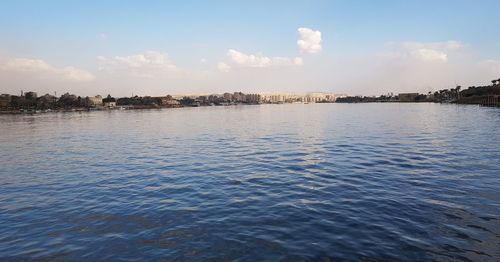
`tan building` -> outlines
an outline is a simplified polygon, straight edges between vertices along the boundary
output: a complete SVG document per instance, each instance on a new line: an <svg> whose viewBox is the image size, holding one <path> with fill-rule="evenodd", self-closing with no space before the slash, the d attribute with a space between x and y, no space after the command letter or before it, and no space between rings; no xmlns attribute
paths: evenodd
<svg viewBox="0 0 500 262"><path fill-rule="evenodd" d="M165 96L160 98L162 107L163 106L172 107L179 106L180 104L180 102L172 97L173 96Z"/></svg>
<svg viewBox="0 0 500 262"><path fill-rule="evenodd" d="M97 95L93 97L89 97L90 103L91 105L96 106L102 106L103 104L103 100L102 96L98 95Z"/></svg>

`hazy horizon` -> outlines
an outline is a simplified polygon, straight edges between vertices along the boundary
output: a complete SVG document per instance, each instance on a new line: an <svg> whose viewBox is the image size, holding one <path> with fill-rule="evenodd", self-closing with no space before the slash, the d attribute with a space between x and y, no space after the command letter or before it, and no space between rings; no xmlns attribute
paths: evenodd
<svg viewBox="0 0 500 262"><path fill-rule="evenodd" d="M18 94L20 90L49 94L68 92L84 96L111 94L115 96L217 93L240 91L246 93L267 93L284 92L295 93L318 92L357 95L377 95L392 92L428 92L460 85L464 86L488 84L490 80L500 77L499 23L496 18L500 5L499 1L430 1L406 2L382 1L316 1L305 3L300 1L272 2L259 1L245 2L216 1L206 2L197 1L175 2L151 1L146 3L129 1L86 2L46 1L40 2L2 1L3 14L0 18L0 93Z"/></svg>

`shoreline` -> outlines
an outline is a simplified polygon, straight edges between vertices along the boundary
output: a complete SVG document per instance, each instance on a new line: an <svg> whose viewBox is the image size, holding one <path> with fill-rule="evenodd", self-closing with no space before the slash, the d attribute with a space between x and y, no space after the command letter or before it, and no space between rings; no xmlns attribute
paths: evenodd
<svg viewBox="0 0 500 262"><path fill-rule="evenodd" d="M114 111L147 110L161 110L168 109L187 108L224 107L245 106L268 105L284 105L301 104L305 105L312 104L374 104L378 103L383 104L389 103L394 104L426 104L471 105L485 107L500 107L500 105L494 106L489 106L476 103L458 103L454 102L452 103L424 101L420 102L385 101L365 101L361 102L346 102L314 103L271 103L249 104L213 105L188 106L166 107L142 107L118 106L110 108L84 108L62 109L26 109L4 110L0 110L0 115L34 115L39 114L60 113L93 112Z"/></svg>

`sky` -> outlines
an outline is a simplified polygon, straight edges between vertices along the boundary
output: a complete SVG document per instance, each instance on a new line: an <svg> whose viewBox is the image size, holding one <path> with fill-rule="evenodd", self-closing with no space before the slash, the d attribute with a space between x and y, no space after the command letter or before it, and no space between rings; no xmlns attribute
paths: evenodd
<svg viewBox="0 0 500 262"><path fill-rule="evenodd" d="M426 92L457 86L486 85L492 80L500 78L500 0L409 1L384 0L306 1L283 0L269 1L115 1L0 0L0 93L16 94L30 90L43 94L68 92L84 96L111 94L115 96L217 93L240 91L245 93L304 92L322 92L356 95L374 95L403 92Z"/></svg>

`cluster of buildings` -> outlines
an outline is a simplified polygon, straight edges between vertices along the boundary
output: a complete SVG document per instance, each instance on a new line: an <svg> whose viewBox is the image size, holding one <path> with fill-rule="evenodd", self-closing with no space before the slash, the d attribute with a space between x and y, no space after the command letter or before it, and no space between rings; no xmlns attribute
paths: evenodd
<svg viewBox="0 0 500 262"><path fill-rule="evenodd" d="M217 105L240 104L267 104L294 103L320 103L335 102L336 98L335 94L317 93L298 94L288 93L274 93L270 94L266 93L258 94L245 94L241 92L230 93L205 95L190 95L180 96L176 97L181 101L181 104L186 105L183 101L188 100L196 105Z"/></svg>
<svg viewBox="0 0 500 262"><path fill-rule="evenodd" d="M36 92L21 92L21 95L14 95L4 94L0 95L0 110L9 110L13 111L18 110L78 110L123 108L127 109L169 107L198 106L228 105L241 104L285 103L316 103L335 102L336 98L334 94L317 93L299 94L284 93L264 94L245 94L240 92L204 95L187 95L174 97L170 95L158 97L145 96L141 97L137 96L129 97L115 98L109 95L106 98L99 95L88 97L82 97L67 93L60 96L47 94L39 97Z"/></svg>
<svg viewBox="0 0 500 262"><path fill-rule="evenodd" d="M34 112L41 110L100 110L117 108L124 109L130 109L199 106L213 106L243 104L264 104L301 103L329 103L333 102L346 103L381 102L437 102L473 104L500 106L500 78L492 81L492 85L478 86L472 86L462 91L460 85L455 88L445 89L432 93L425 94L413 93L400 93L396 95L392 93L379 96L349 96L324 93L307 93L303 94L291 93L277 93L245 94L241 92L205 95L161 96L157 97L147 96L139 97L139 96L115 98L109 95L105 97L98 95L90 97L82 97L67 93L60 96L48 94L40 96L35 92L23 92L19 95L0 94L0 112L17 112L21 111Z"/></svg>
<svg viewBox="0 0 500 262"><path fill-rule="evenodd" d="M194 105L218 105L241 104L257 104L261 103L261 94L245 94L241 92L235 92L233 93L214 94L206 95L197 95L177 96L176 98L184 105L189 105L185 101L193 100Z"/></svg>
<svg viewBox="0 0 500 262"><path fill-rule="evenodd" d="M273 104L290 103L320 103L335 102L335 95L322 93L294 94L286 93L264 94L245 94L240 92L205 95L187 95L174 97L170 95L157 97L146 96L140 97L139 96L115 98L111 96L103 97L99 95L88 97L82 97L67 93L60 96L47 94L39 97L36 92L21 92L20 96L5 94L0 95L0 110L4 111L8 110L12 111L21 110L69 110L110 109L116 108L127 109L153 108L168 107L201 106L233 105L238 104L260 104L269 103Z"/></svg>
<svg viewBox="0 0 500 262"><path fill-rule="evenodd" d="M115 98L110 95L103 97L99 95L88 97L82 97L67 93L60 96L48 94L40 96L35 92L23 92L19 95L0 94L0 111L7 112L31 112L57 110L99 110L119 108L124 109L160 108L203 106L213 106L243 104L271 104L294 103L329 103L333 102L346 103L381 102L444 102L491 105L500 106L500 79L492 81L492 85L481 86L477 87L473 86L462 91L460 86L449 89L445 89L432 93L425 94L413 93L400 93L396 95L392 93L379 96L349 96L324 93L307 93L303 94L291 93L277 93L245 94L241 92L205 95L161 96L157 97L147 96L139 97L139 96Z"/></svg>
<svg viewBox="0 0 500 262"><path fill-rule="evenodd" d="M473 87L461 91L459 85L455 88L442 90L429 94L409 93L390 94L378 96L353 96L337 95L329 93L307 93L303 94L293 93L259 93L247 94L240 92L204 95L162 96L157 97L147 96L139 97L139 96L115 98L109 95L105 97L99 95L88 97L82 97L67 93L60 96L48 94L39 97L36 92L23 92L19 95L0 94L0 110L4 111L35 110L68 110L111 109L115 108L128 109L198 106L211 106L245 104L271 104L294 103L328 103L335 102L346 103L369 102L447 102L482 103L481 101L490 97L483 97L494 95L494 99L498 100L500 80L489 86Z"/></svg>
<svg viewBox="0 0 500 262"><path fill-rule="evenodd" d="M276 94L261 94L261 103L321 103L336 102L336 95L332 94L324 93L318 93L296 94L291 93L285 94Z"/></svg>

